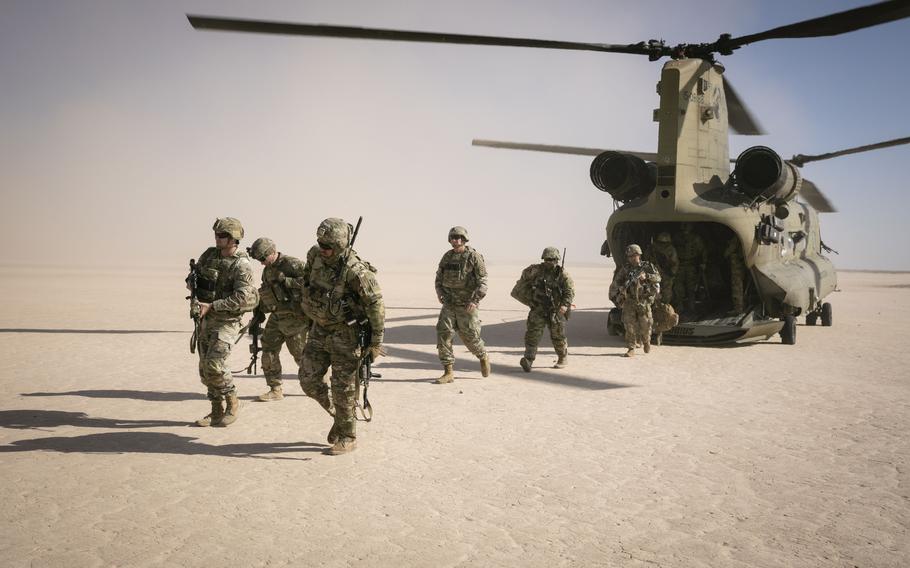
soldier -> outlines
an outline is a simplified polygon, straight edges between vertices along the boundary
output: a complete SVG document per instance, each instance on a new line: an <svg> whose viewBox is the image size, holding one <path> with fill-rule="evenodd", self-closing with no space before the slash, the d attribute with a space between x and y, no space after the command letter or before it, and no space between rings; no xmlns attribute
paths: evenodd
<svg viewBox="0 0 910 568"><path fill-rule="evenodd" d="M641 260L642 249L635 243L626 247L627 263L617 270L610 288L610 298L616 305L621 307L627 350L624 357L632 357L637 342L641 342L645 353L649 353L653 319L650 307L659 293L661 277L656 267L649 262Z"/></svg>
<svg viewBox="0 0 910 568"><path fill-rule="evenodd" d="M695 233L691 223L684 223L681 238L681 242L677 248L679 267L675 280L675 298L674 307L680 310L684 307L690 310L694 310L696 291L703 275L707 264L707 249L701 236Z"/></svg>
<svg viewBox="0 0 910 568"><path fill-rule="evenodd" d="M451 383L454 379L453 371L454 359L452 343L456 331L470 351L479 358L482 376L487 378L492 370L481 335L481 324L478 311L479 302L484 298L487 292L487 273L482 255L467 245L468 233L464 227L456 226L449 230L448 239L452 249L444 254L439 264L435 280L436 295L442 306L436 327L437 335L437 348L440 360L444 367L444 373L435 382L439 384Z"/></svg>
<svg viewBox="0 0 910 568"><path fill-rule="evenodd" d="M229 217L217 219L214 224L215 246L207 249L200 257L197 266L197 291L199 314L201 321L198 334L199 374L207 389L207 395L211 403L211 413L195 422L196 426L227 426L236 421L240 409L240 405L227 360L240 331L242 314L251 311L256 307L259 297L253 281L252 267L248 255L239 248L239 244L244 235L244 230L239 220ZM226 399L226 407L221 406Z"/></svg>
<svg viewBox="0 0 910 568"><path fill-rule="evenodd" d="M299 379L304 392L319 403L335 419L326 439L332 446L327 452L336 456L356 449L356 427L354 408L357 396L357 372L362 357L369 356L376 358L382 354L385 310L380 288L375 276L375 269L368 262L362 261L350 246L352 238L352 227L339 218L327 218L317 228L317 245L309 250L303 278L303 309L313 322L308 337L299 371ZM362 351L358 344L358 333L371 334L367 353ZM323 378L331 365L331 397Z"/></svg>
<svg viewBox="0 0 910 568"><path fill-rule="evenodd" d="M262 274L262 283L259 290L260 297L259 310L264 314L269 314L262 338L262 366L269 391L259 396L259 400L264 402L282 400L283 396L281 373L280 351L283 344L287 344L288 350L299 367L311 320L303 313L301 305L302 278L304 274L305 263L297 258L280 253L272 240L264 237L256 240L248 250L250 256L258 261L265 267Z"/></svg>
<svg viewBox="0 0 910 568"><path fill-rule="evenodd" d="M723 257L729 262L731 295L733 312L741 315L744 311L743 283L746 270L739 239L734 235L728 243L723 253Z"/></svg>
<svg viewBox="0 0 910 568"><path fill-rule="evenodd" d="M679 259L675 248L672 243L672 239L670 233L666 232L660 232L655 239L644 258L657 266L660 272L661 278L661 293L660 298L662 303L672 303L673 299L673 285L675 276L679 269Z"/></svg>
<svg viewBox="0 0 910 568"><path fill-rule="evenodd" d="M567 366L567 342L565 332L566 319L573 302L575 293L572 278L559 266L560 256L556 247L548 247L543 250L541 258L544 262L526 267L511 293L512 297L531 308L529 312L525 337L525 352L519 363L525 372L530 372L536 356L539 341L544 329L549 327L551 340L558 357L555 368L563 368Z"/></svg>

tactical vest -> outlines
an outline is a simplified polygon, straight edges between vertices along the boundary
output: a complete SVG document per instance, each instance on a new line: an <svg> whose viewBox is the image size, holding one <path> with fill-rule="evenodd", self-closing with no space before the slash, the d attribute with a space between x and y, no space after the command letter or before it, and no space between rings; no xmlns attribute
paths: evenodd
<svg viewBox="0 0 910 568"><path fill-rule="evenodd" d="M456 253L449 251L445 254L440 264L442 272L441 279L441 284L445 292L456 302L469 302L478 285L474 272L476 252L468 246L464 253Z"/></svg>
<svg viewBox="0 0 910 568"><path fill-rule="evenodd" d="M311 262L308 281L305 285L303 296L303 308L307 315L320 325L325 327L344 323L350 315L360 320L364 313L358 300L346 285L347 273L358 274L361 270L372 269L368 264L362 262L355 254L351 254L347 260L347 267L340 270L338 264L328 264L322 257L317 255ZM345 316L346 310L349 316Z"/></svg>
<svg viewBox="0 0 910 568"><path fill-rule="evenodd" d="M265 313L278 311L285 312L298 311L301 300L299 292L295 289L290 289L283 283L275 280L282 274L287 277L295 277L303 275L286 273L292 262L296 259L282 255L275 263L263 269L262 283L259 289L260 297L260 303Z"/></svg>
<svg viewBox="0 0 910 568"><path fill-rule="evenodd" d="M205 250L198 263L197 297L200 302L209 303L228 297L234 291L231 274L239 261L248 257L245 252L239 251L230 257L223 257L215 246Z"/></svg>

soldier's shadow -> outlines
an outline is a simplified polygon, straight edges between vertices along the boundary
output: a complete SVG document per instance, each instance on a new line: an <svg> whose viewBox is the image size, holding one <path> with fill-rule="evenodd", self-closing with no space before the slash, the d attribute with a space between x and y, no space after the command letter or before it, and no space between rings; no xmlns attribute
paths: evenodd
<svg viewBox="0 0 910 568"><path fill-rule="evenodd" d="M201 398L206 398L204 394L189 392L164 392L129 390L82 390L78 391L44 392L21 393L20 396L33 397L78 396L93 398L107 398L116 399L123 398L147 401L164 402L176 402L192 400L197 400Z"/></svg>
<svg viewBox="0 0 910 568"><path fill-rule="evenodd" d="M150 428L176 426L187 426L187 422L183 422L160 420L128 420L100 418L93 418L82 412L73 412L46 410L14 410L0 411L0 427L14 429L39 429L63 426L71 426L93 428L126 429L139 428Z"/></svg>
<svg viewBox="0 0 910 568"><path fill-rule="evenodd" d="M308 442L227 444L223 445L214 445L196 442L197 438L168 433L144 432L113 432L71 437L49 437L15 441L7 446L0 446L0 453L9 452L48 451L67 453L123 454L134 453L184 455L205 455L236 458L277 459L305 461L312 459L308 457L275 456L270 454L279 454L309 452L322 452L328 446Z"/></svg>

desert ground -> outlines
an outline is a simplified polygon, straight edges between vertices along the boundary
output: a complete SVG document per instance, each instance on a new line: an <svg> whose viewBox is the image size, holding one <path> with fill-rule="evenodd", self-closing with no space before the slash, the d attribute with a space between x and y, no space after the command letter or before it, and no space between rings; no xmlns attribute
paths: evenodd
<svg viewBox="0 0 910 568"><path fill-rule="evenodd" d="M508 294L522 267L491 265L491 293L482 306L484 333L494 366L491 377L481 378L477 362L459 343L454 384L431 384L441 370L435 351L434 263L380 268L379 277L386 298L388 356L380 360L369 392L375 420L359 426L357 451L340 457L323 454L330 418L299 390L293 360L283 352L286 399L276 403L253 402L266 389L263 376L235 376L244 406L238 421L227 429L189 426L209 409L188 344L191 330L181 268L108 270L15 266L0 266L0 480L0 557L4 566L340 566L901 567L910 565L910 372L910 273L840 272L833 327L798 327L796 346L781 345L779 338L731 347L660 346L648 354L625 360L621 341L604 333L611 264L568 267L577 284L577 310L569 323L570 367L550 369L554 354L547 338L531 374L519 370L525 312ZM245 368L249 355L244 339L232 355L233 369Z"/></svg>

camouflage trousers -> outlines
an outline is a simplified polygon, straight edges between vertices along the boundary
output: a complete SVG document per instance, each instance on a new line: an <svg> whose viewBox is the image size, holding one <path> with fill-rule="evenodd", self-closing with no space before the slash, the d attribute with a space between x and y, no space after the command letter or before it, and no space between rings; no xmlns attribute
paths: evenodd
<svg viewBox="0 0 910 568"><path fill-rule="evenodd" d="M280 352L282 345L286 344L290 353L299 367L308 332L311 322L307 317L298 315L292 312L278 312L270 314L261 338L262 356L262 367L268 386L280 386L282 382L281 375L282 369L280 359Z"/></svg>
<svg viewBox="0 0 910 568"><path fill-rule="evenodd" d="M524 339L525 345L525 352L524 357L529 360L535 360L539 342L545 328L549 328L551 341L558 356L563 356L567 354L567 343L565 331L566 319L558 314L551 315L548 310L540 308L532 308L528 314L526 332Z"/></svg>
<svg viewBox="0 0 910 568"><path fill-rule="evenodd" d="M745 267L737 263L732 263L730 268L731 274L731 297L733 310L741 314L744 310L744 285Z"/></svg>
<svg viewBox="0 0 910 568"><path fill-rule="evenodd" d="M443 365L454 364L453 342L456 331L465 345L476 357L481 358L486 355L485 345L481 337L481 322L479 316L479 308L468 314L467 307L448 304L444 304L440 312L436 327L438 356Z"/></svg>
<svg viewBox="0 0 910 568"><path fill-rule="evenodd" d="M317 323L310 328L299 371L299 380L304 393L313 398L330 414L334 402L334 429L341 438L356 439L356 422L354 416L354 409L356 394L356 375L360 359L360 349L357 343L356 329L343 323L325 327ZM331 397L323 378L331 366Z"/></svg>
<svg viewBox="0 0 910 568"><path fill-rule="evenodd" d="M694 305L696 298L696 293L699 283L700 272L699 267L692 265L685 265L681 264L674 278L674 289L675 295L673 305L678 308L689 305ZM664 282L661 282L662 287Z"/></svg>
<svg viewBox="0 0 910 568"><path fill-rule="evenodd" d="M228 365L228 360L232 347L237 339L241 327L240 318L228 320L216 320L207 316L202 322L197 340L197 350L199 357L199 374L201 381L207 388L207 395L210 400L221 400L226 396L235 391L232 374Z"/></svg>
<svg viewBox="0 0 910 568"><path fill-rule="evenodd" d="M634 348L636 343L649 344L652 331L653 319L650 304L636 303L628 301L623 303L622 310L622 320L625 332L625 340L628 348Z"/></svg>
<svg viewBox="0 0 910 568"><path fill-rule="evenodd" d="M660 284L660 297L662 303L673 304L673 291L675 276L662 276Z"/></svg>

